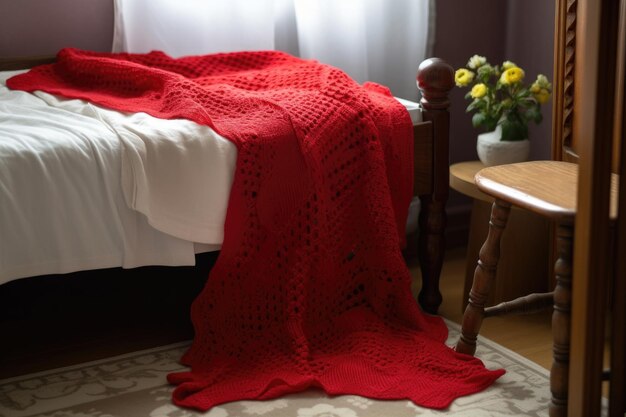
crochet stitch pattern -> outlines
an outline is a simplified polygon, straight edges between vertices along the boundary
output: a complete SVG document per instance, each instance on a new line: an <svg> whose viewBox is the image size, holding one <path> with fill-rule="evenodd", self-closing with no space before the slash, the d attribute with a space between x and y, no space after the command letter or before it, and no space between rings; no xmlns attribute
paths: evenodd
<svg viewBox="0 0 626 417"><path fill-rule="evenodd" d="M356 394L379 399L409 399L422 406L445 409L455 398L483 390L505 372L487 370L479 359L460 354L445 345L447 330L441 318L422 313L410 292L411 277L401 253L406 218L412 191L412 125L407 111L384 87L370 82L360 86L337 68L274 51L242 52L172 58L158 51L145 54L115 54L63 49L55 62L9 79L8 87L29 91L40 90L69 97L85 99L113 109L130 112L142 111L161 118L185 118L211 127L238 146L238 158L226 217L223 246L203 290L193 303L191 315L195 331L194 343L181 359L191 370L168 375L168 381L177 385L172 398L177 405L204 410L228 401L269 399L315 386L331 394Z"/></svg>

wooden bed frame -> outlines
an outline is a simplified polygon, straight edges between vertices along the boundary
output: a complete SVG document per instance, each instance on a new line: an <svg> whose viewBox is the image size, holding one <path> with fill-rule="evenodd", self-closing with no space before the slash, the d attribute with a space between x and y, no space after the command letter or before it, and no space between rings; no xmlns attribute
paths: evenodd
<svg viewBox="0 0 626 417"><path fill-rule="evenodd" d="M419 302L424 311L435 315L442 300L439 288L439 281L445 250L444 234L446 223L445 206L448 198L449 164L448 160L449 138L449 103L448 94L454 85L454 69L442 60L437 58L430 58L421 63L417 75L417 84L422 96L421 101L423 122L414 126L415 149L414 154L414 195L419 196L421 207L419 218L418 257L422 274L422 287L418 297ZM181 273L195 275L198 282L194 282L181 291L179 306L188 304L199 291L215 258L214 254L209 253L197 255L197 267L145 267L128 270L121 269L85 271L59 276L51 276L23 278L0 285L0 310L0 317L14 309L19 309L20 294L41 294L42 281L46 292L52 290L57 285L70 287L64 292L72 292L81 280L94 280L83 276L120 276L126 284L132 281L143 282L135 276L148 274L151 280L163 271L170 275ZM28 68L41 64L53 62L55 58L50 56L42 57L26 57L14 59L0 59L0 70L12 70ZM44 284L53 281L54 285ZM67 280L68 276L77 278ZM73 283L64 285L64 281ZM185 314L189 311L183 307Z"/></svg>

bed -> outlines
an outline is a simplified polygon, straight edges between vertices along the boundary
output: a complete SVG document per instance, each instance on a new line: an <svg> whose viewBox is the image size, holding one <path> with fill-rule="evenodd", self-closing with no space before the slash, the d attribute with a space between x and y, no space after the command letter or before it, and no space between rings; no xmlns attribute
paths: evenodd
<svg viewBox="0 0 626 417"><path fill-rule="evenodd" d="M152 285L164 276L175 277L175 292L171 288L172 280L162 282L161 289L170 301L165 304L180 312L179 318L186 321L188 308L219 253L223 219L236 152L227 140L191 122L158 120L144 114L121 114L77 100L67 100L44 93L9 92L1 83L0 107L4 99L4 127L10 126L13 147L3 147L2 175L4 179L0 249L0 296L3 306L3 318L19 317L25 308L23 300L28 297L36 306L34 315L57 309L58 296L70 293L91 294L82 301L76 301L74 308L61 307L74 317L88 307L102 309L108 294L122 304L120 293L135 299L133 308L141 310L136 298L163 300L163 296L147 297L142 291L148 281ZM418 301L426 312L435 313L441 301L438 285L444 251L445 205L448 193L448 92L453 86L453 69L442 60L434 58L422 62L416 79L423 98L420 104L404 101L414 123L414 193L420 200L418 255L423 279ZM210 196L197 195L198 201L190 207L212 205L210 220L188 212L174 220L159 209L168 204L173 211L182 196L176 194L176 184L183 179L189 183L207 177L213 178ZM142 200L140 183L147 187L146 178L134 174L148 156L161 164L181 168L162 180L170 184L161 191L162 199ZM221 155L207 165L213 172L197 172L194 165L161 158L169 147L177 147L170 139L181 135L194 145L178 154L178 158L205 155ZM2 60L0 66L2 80L32 66L53 61L51 57ZM62 135L73 135L72 146L63 145L52 154L44 153L45 144L50 128ZM20 122L35 128L35 144L26 141L18 135ZM72 118L80 121L78 130L68 133L66 126ZM46 112L58 113L64 122L51 122ZM164 148L146 149L150 136ZM100 133L97 141L86 140L94 129ZM179 338L187 337L191 329L187 326ZM167 309L150 302L159 312ZM15 116L20 106L27 110ZM187 221L195 217L203 224ZM212 138L208 140L197 140L199 136Z"/></svg>

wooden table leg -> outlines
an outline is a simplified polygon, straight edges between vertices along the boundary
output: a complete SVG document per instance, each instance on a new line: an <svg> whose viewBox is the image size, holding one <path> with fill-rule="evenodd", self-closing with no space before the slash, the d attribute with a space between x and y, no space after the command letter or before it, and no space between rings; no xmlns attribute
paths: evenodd
<svg viewBox="0 0 626 417"><path fill-rule="evenodd" d="M549 417L565 417L567 413L569 365L571 312L571 289L573 228L572 224L559 224L557 230L557 259L555 266L556 287L554 293L554 309L552 319L553 345L553 362L550 374L550 385L552 397L549 409Z"/></svg>
<svg viewBox="0 0 626 417"><path fill-rule="evenodd" d="M479 253L479 259L475 271L471 290L469 296L469 301L463 316L461 335L456 346L456 351L467 354L475 355L477 336L483 320L485 304L496 275L497 264L500 257L500 246L501 236L509 216L511 204L497 199L492 206L488 235Z"/></svg>

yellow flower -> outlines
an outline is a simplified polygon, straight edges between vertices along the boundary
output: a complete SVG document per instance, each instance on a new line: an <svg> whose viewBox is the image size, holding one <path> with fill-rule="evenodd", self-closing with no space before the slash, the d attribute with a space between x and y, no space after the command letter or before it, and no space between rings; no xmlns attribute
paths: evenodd
<svg viewBox="0 0 626 417"><path fill-rule="evenodd" d="M538 103L542 104L546 103L549 99L551 94L548 89L542 88L541 88L539 92L533 94L534 98L536 99Z"/></svg>
<svg viewBox="0 0 626 417"><path fill-rule="evenodd" d="M467 66L471 69L475 70L482 66L487 62L485 57L477 55L473 55L469 60L467 64Z"/></svg>
<svg viewBox="0 0 626 417"><path fill-rule="evenodd" d="M475 74L473 72L463 68L459 69L455 72L455 82L457 86L462 87L466 86L473 81L474 77Z"/></svg>
<svg viewBox="0 0 626 417"><path fill-rule="evenodd" d="M502 74L500 78L500 83L507 85L516 83L521 81L524 77L525 73L521 68L517 67L512 67L505 70Z"/></svg>
<svg viewBox="0 0 626 417"><path fill-rule="evenodd" d="M474 85L470 93L472 98L480 98L484 97L487 93L487 87L484 83L480 83L475 85Z"/></svg>
<svg viewBox="0 0 626 417"><path fill-rule="evenodd" d="M507 70L511 68L517 67L517 65L511 61L507 61L509 60L503 62L502 66L504 70Z"/></svg>
<svg viewBox="0 0 626 417"><path fill-rule="evenodd" d="M536 85L537 83L540 87L545 88L549 90L552 87L548 80L546 76L542 74L540 74L537 76Z"/></svg>
<svg viewBox="0 0 626 417"><path fill-rule="evenodd" d="M485 57L475 54L469 58L464 68L457 69L455 73L455 84L460 87L467 87L470 91L465 94L465 98L471 101L467 107L467 111L475 113L472 118L472 125L490 131L494 129L500 120L506 122L503 136L507 140L516 140L523 137L527 137L526 131L530 122L541 123L542 116L539 111L541 105L545 103L551 98L552 85L544 74L538 74L536 80L524 81L525 71L512 61L505 61L500 65L491 65Z"/></svg>

